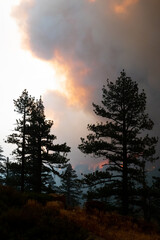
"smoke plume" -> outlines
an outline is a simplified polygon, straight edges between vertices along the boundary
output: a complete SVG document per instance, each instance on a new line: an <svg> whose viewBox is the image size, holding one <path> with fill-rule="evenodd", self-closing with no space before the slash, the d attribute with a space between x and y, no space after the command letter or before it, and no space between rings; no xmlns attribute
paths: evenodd
<svg viewBox="0 0 160 240"><path fill-rule="evenodd" d="M114 81L118 77L120 71L124 68L129 76L138 82L140 87L145 89L148 97L148 107L153 119L158 127L159 112L156 110L160 108L159 94L160 90L160 83L159 79L160 73L160 69L159 65L160 59L160 33L159 28L160 16L159 12L160 6L160 0L154 0L78 0L22 0L19 5L13 10L13 14L19 26L22 38L23 47L29 50L36 57L52 63L54 68L55 64L60 64L66 76L66 81L65 90L67 94L65 100L70 104L85 110L91 109L91 102L99 103L101 99L101 89L107 78ZM52 92L48 92L49 97Z"/></svg>

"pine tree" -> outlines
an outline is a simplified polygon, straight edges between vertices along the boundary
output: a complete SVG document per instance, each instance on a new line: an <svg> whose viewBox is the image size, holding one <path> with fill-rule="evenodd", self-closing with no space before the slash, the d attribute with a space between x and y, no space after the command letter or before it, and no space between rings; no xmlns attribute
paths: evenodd
<svg viewBox="0 0 160 240"><path fill-rule="evenodd" d="M1 146L0 147L0 183L3 184L5 183L6 176L6 172L8 171L6 171L7 167L6 165L7 159L3 154L3 150Z"/></svg>
<svg viewBox="0 0 160 240"><path fill-rule="evenodd" d="M7 172L6 176L5 185L10 186L18 190L21 190L21 166L20 162L15 162L9 161L9 160L8 158L7 167ZM25 179L25 187L26 189L26 184L27 182L25 177Z"/></svg>
<svg viewBox="0 0 160 240"><path fill-rule="evenodd" d="M15 144L18 146L17 147L13 152L13 153L16 157L16 160L18 160L21 166L21 191L24 191L25 185L25 167L27 155L27 149L26 145L27 141L27 133L26 129L28 124L28 119L30 116L32 109L34 105L34 98L33 98L29 95L27 90L25 89L22 93L20 97L16 100L14 100L15 111L21 115L23 117L20 119L16 120L16 126L14 130L16 132L8 136L7 141L9 143Z"/></svg>
<svg viewBox="0 0 160 240"><path fill-rule="evenodd" d="M21 185L21 165L19 163L15 162L10 162L8 157L6 157L2 154L3 152L1 145L0 147L0 183L3 185L15 187L15 188L20 189Z"/></svg>
<svg viewBox="0 0 160 240"><path fill-rule="evenodd" d="M8 136L7 143L17 144L17 148L12 152L16 157L17 163L13 163L9 165L10 169L10 176L16 176L14 183L19 184L19 176L21 177L21 191L27 190L31 190L36 192L40 192L46 190L48 182L51 178L52 173L59 174L59 172L55 169L65 167L65 165L68 161L67 157L67 153L70 152L70 147L67 146L66 143L62 144L54 144L54 141L57 137L50 133L54 121L46 120L44 112L44 108L43 104L42 99L36 100L33 97L29 96L27 90L24 90L21 95L16 101L14 99L15 111L22 115L22 119L18 119L16 122L15 133ZM21 169L21 173L19 174L19 166Z"/></svg>
<svg viewBox="0 0 160 240"><path fill-rule="evenodd" d="M158 175L153 177L152 191L151 200L152 200L151 203L152 216L158 220L159 223L160 221L160 168L158 171Z"/></svg>
<svg viewBox="0 0 160 240"><path fill-rule="evenodd" d="M160 194L160 169L158 170L159 176L154 176L153 178L154 182L153 185L154 183L154 188L158 189Z"/></svg>
<svg viewBox="0 0 160 240"><path fill-rule="evenodd" d="M68 165L65 172L63 174L61 179L62 185L60 186L60 190L66 197L66 202L69 207L77 205L79 202L80 197L82 192L81 189L81 185L79 180L78 179L76 172L72 167L71 164L68 164Z"/></svg>
<svg viewBox="0 0 160 240"><path fill-rule="evenodd" d="M63 168L68 161L67 157L67 153L70 152L70 147L67 146L66 143L62 144L54 144L54 140L56 140L56 136L50 133L51 129L53 125L53 121L47 120L44 113L44 106L41 98L35 102L35 107L31 114L29 130L30 136L28 140L28 144L30 151L29 151L31 158L31 162L33 169L32 173L33 179L32 178L33 188L35 192L40 192L45 189L53 173L59 175L59 172L55 168Z"/></svg>
<svg viewBox="0 0 160 240"><path fill-rule="evenodd" d="M87 139L81 138L82 143L79 145L79 149L84 153L89 154L94 154L95 157L101 157L104 161L108 160L108 164L105 164L105 170L102 172L98 171L85 177L89 184L99 184L98 186L104 185L104 193L108 188L110 191L109 183L112 184L112 189L110 193L118 196L121 200L123 214L128 214L130 197L133 193L133 191L140 181L139 175L142 175L142 165L141 161L142 157L146 161L154 161L155 147L157 140L155 137L151 137L144 131L153 129L153 121L151 120L146 112L146 95L143 91L139 94L138 84L129 77L128 78L123 70L115 83L107 80L107 87L103 85L102 105L93 104L95 114L101 117L104 121L100 123L88 125L88 130L92 132L87 137Z"/></svg>
<svg viewBox="0 0 160 240"><path fill-rule="evenodd" d="M149 222L151 213L150 208L150 202L151 188L148 182L148 171L146 165L147 162L146 159L142 158L138 160L140 161L140 163L141 171L137 172L137 182L139 183L137 187L135 196L132 196L132 202L135 207L135 205L140 208L140 212L142 211L144 219Z"/></svg>

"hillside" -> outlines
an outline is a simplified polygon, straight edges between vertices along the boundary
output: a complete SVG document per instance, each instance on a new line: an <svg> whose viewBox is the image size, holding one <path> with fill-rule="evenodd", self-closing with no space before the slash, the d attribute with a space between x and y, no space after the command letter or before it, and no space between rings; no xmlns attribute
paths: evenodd
<svg viewBox="0 0 160 240"><path fill-rule="evenodd" d="M92 214L87 214L85 210L80 208L70 209L65 209L63 203L59 201L53 201L52 196L45 194L28 194L26 193L22 194L10 188L0 187L0 239L15 240L67 240L135 240L160 240L160 235L158 231L158 225L154 224L148 224L141 220L137 220L130 217L121 216L115 213L103 213L95 210Z"/></svg>

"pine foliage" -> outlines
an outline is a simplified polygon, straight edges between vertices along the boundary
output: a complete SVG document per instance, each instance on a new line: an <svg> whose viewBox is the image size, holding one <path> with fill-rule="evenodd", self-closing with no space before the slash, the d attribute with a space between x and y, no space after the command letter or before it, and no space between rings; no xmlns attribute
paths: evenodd
<svg viewBox="0 0 160 240"><path fill-rule="evenodd" d="M19 175L21 179L20 187L22 191L29 190L37 192L46 191L53 174L60 174L56 169L65 167L68 161L67 157L67 153L70 152L70 147L68 147L66 143L60 144L55 144L56 136L53 134L51 134L51 129L53 125L53 121L47 120L44 111L44 107L41 97L39 100L35 100L34 98L29 95L27 90L23 90L22 95L15 101L14 99L15 111L21 115L20 119L16 120L16 126L13 134L9 135L6 142L16 145L16 149L12 152L15 157L16 163L10 165L11 176L17 174L17 178ZM19 168L20 167L21 171L19 174Z"/></svg>
<svg viewBox="0 0 160 240"><path fill-rule="evenodd" d="M104 119L102 122L95 124L89 124L88 127L89 133L86 139L81 138L82 143L79 145L79 149L86 154L92 154L96 157L101 157L104 161L108 160L108 162L103 173L99 172L84 176L87 182L91 185L96 183L98 187L104 186L106 190L108 186L108 194L115 194L116 198L121 199L123 214L128 214L130 199L131 198L135 188L141 181L143 173L143 160L148 161L152 161L156 160L155 153L155 147L157 142L157 138L151 137L145 132L153 129L153 122L149 117L146 111L146 95L143 90L139 93L138 84L129 77L127 77L125 71L123 70L118 78L114 83L108 80L107 81L107 86L103 86L102 104L98 105L93 103L94 111L96 115ZM112 183L112 190L108 185Z"/></svg>
<svg viewBox="0 0 160 240"><path fill-rule="evenodd" d="M63 193L66 197L67 206L74 206L78 204L82 193L81 189L81 185L79 180L78 179L76 172L69 163L65 171L62 175L62 180L61 178L62 185L60 187L61 193Z"/></svg>

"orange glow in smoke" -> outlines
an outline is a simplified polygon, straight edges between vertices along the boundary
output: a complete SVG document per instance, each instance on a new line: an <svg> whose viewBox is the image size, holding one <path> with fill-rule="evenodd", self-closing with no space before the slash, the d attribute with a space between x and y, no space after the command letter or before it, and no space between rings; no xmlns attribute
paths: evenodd
<svg viewBox="0 0 160 240"><path fill-rule="evenodd" d="M120 4L116 4L114 7L114 11L119 14L123 14L127 12L127 8L132 5L137 3L139 0L122 0L124 1Z"/></svg>
<svg viewBox="0 0 160 240"><path fill-rule="evenodd" d="M44 90L45 93L48 90L54 90L66 97L68 104L75 106L79 108L83 108L86 104L88 99L91 92L91 88L84 86L85 77L89 74L90 70L85 66L83 62L79 61L73 61L70 56L68 57L63 56L59 50L54 50L54 56L52 59L45 62L43 58L37 57L36 53L32 52L32 48L29 36L28 37L27 26L24 24L27 23L27 11L23 10L24 11L16 11L16 8L12 15L17 17L17 23L20 27L21 31L21 45L23 49L31 51L31 56L35 59L41 60L46 66L50 65L53 71L51 72L53 79L49 78L49 80L45 79ZM35 2L31 0L27 0L26 7L30 9ZM91 2L95 2L97 0L88 0ZM22 25L20 19L24 20ZM39 68L42 69L42 66Z"/></svg>
<svg viewBox="0 0 160 240"><path fill-rule="evenodd" d="M94 170L95 171L97 169L101 169L102 170L104 166L109 164L109 160L107 159L105 160L104 160L98 163L93 163L92 165L92 162L89 166L89 170Z"/></svg>
<svg viewBox="0 0 160 240"><path fill-rule="evenodd" d="M79 62L74 63L71 59L69 60L65 60L62 56L57 50L54 55L54 58L52 62L54 70L55 70L55 74L54 78L56 79L57 77L59 86L57 86L57 91L64 95L67 98L69 105L79 106L81 107L85 105L88 97L88 90L84 87L82 85L83 78L88 74L90 70L86 67L85 67L83 63ZM74 73L75 71L75 77L74 75L73 71Z"/></svg>
<svg viewBox="0 0 160 240"><path fill-rule="evenodd" d="M109 160L107 159L99 163L99 169L103 169L104 166L109 164Z"/></svg>

